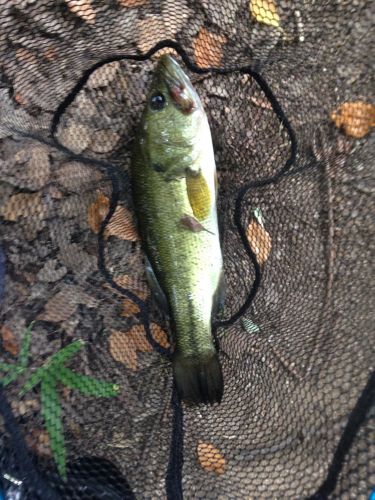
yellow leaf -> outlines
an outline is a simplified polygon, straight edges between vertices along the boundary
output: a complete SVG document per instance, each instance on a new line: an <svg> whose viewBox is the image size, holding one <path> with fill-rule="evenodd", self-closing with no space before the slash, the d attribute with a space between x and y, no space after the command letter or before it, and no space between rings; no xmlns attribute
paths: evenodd
<svg viewBox="0 0 375 500"><path fill-rule="evenodd" d="M197 448L198 460L202 468L207 472L214 472L218 475L224 474L225 468L225 459L221 452L210 443L199 441Z"/></svg>
<svg viewBox="0 0 375 500"><path fill-rule="evenodd" d="M186 176L187 192L189 200L194 216L199 220L203 220L208 217L211 209L211 196L209 188L205 179L202 174L195 176L190 175Z"/></svg>
<svg viewBox="0 0 375 500"><path fill-rule="evenodd" d="M138 241L139 237L134 223L132 215L129 210L122 206L118 205L105 230L105 237L114 236L129 241ZM109 207L109 200L103 193L99 192L97 199L92 203L90 205L88 209L88 223L93 232L98 233L102 223L108 213Z"/></svg>
<svg viewBox="0 0 375 500"><path fill-rule="evenodd" d="M82 18L83 20L89 24L95 24L96 12L92 6L91 0L65 0L66 3L71 12Z"/></svg>
<svg viewBox="0 0 375 500"><path fill-rule="evenodd" d="M250 0L250 12L253 17L257 22L276 27L280 27L280 19L276 9L276 3L272 0Z"/></svg>
<svg viewBox="0 0 375 500"><path fill-rule="evenodd" d="M371 104L359 101L355 102L350 102L344 103L335 111L331 113L331 118L337 127L343 129L346 135L357 138L362 138L370 131L372 127L375 127L375 106Z"/></svg>
<svg viewBox="0 0 375 500"><path fill-rule="evenodd" d="M259 264L262 265L266 262L269 256L272 247L271 242L271 238L269 234L256 220L252 220L248 226L246 232L249 243L251 248L254 253Z"/></svg>
<svg viewBox="0 0 375 500"><path fill-rule="evenodd" d="M214 67L220 66L222 57L222 48L226 41L226 36L215 34L209 31L204 27L202 27L194 43L194 52L196 64L201 67Z"/></svg>

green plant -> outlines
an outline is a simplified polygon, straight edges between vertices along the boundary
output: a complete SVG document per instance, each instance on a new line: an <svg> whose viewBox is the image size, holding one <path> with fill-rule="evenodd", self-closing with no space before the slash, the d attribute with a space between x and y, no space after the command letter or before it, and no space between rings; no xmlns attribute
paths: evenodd
<svg viewBox="0 0 375 500"><path fill-rule="evenodd" d="M5 386L16 380L21 375L29 375L20 392L20 397L40 384L41 398L41 411L50 441L50 446L58 471L62 478L66 479L66 450L63 430L61 405L57 388L59 384L80 392L85 395L99 397L113 397L118 394L119 386L77 373L64 366L84 345L84 341L77 340L66 346L48 358L44 364L31 373L32 369L27 367L30 347L33 322L28 327L22 340L20 351L15 364L0 362L0 371L7 372L0 382Z"/></svg>

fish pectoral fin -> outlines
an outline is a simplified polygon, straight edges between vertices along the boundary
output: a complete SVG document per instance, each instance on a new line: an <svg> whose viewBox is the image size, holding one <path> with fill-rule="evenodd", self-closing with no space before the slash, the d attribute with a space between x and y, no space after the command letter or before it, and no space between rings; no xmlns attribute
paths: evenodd
<svg viewBox="0 0 375 500"><path fill-rule="evenodd" d="M219 282L215 292L214 293L213 297L212 318L215 318L224 308L225 301L226 295L226 286L224 272L222 271L220 275Z"/></svg>
<svg viewBox="0 0 375 500"><path fill-rule="evenodd" d="M187 175L186 180L187 193L190 205L193 213L196 218L201 221L207 218L210 213L212 206L212 201L211 196L210 189L208 185L204 176L201 173L197 175Z"/></svg>
<svg viewBox="0 0 375 500"><path fill-rule="evenodd" d="M160 309L165 313L169 315L169 307L167 299L158 281L154 271L150 262L147 256L145 256L145 265L146 275L147 281L154 297Z"/></svg>

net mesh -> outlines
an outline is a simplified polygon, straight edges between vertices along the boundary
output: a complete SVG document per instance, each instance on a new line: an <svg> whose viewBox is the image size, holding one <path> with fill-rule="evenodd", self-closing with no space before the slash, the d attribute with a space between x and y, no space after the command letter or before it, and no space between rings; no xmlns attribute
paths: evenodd
<svg viewBox="0 0 375 500"><path fill-rule="evenodd" d="M373 396L373 277L374 198L373 145L374 108L371 104L373 49L370 37L374 8L372 2L259 0L237 1L70 0L60 1L1 1L0 62L0 217L1 383L0 397L1 477L6 494L21 490L23 498L319 498L368 498L375 483ZM227 289L224 309L216 322L216 333L226 390L221 405L192 408L179 401L173 387L170 359L170 329L147 286L130 190L130 149L158 56L165 52L173 53L193 82L201 98L210 123L218 172L220 221Z"/></svg>

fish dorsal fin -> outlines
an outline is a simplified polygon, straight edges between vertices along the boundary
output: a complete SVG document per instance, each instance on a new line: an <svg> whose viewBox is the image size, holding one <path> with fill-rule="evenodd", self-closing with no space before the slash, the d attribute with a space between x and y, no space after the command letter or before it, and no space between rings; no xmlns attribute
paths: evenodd
<svg viewBox="0 0 375 500"><path fill-rule="evenodd" d="M187 192L191 208L195 217L200 221L201 221L207 218L211 210L212 201L211 198L211 193L208 185L202 173L200 173L197 175L188 174L186 178Z"/></svg>

